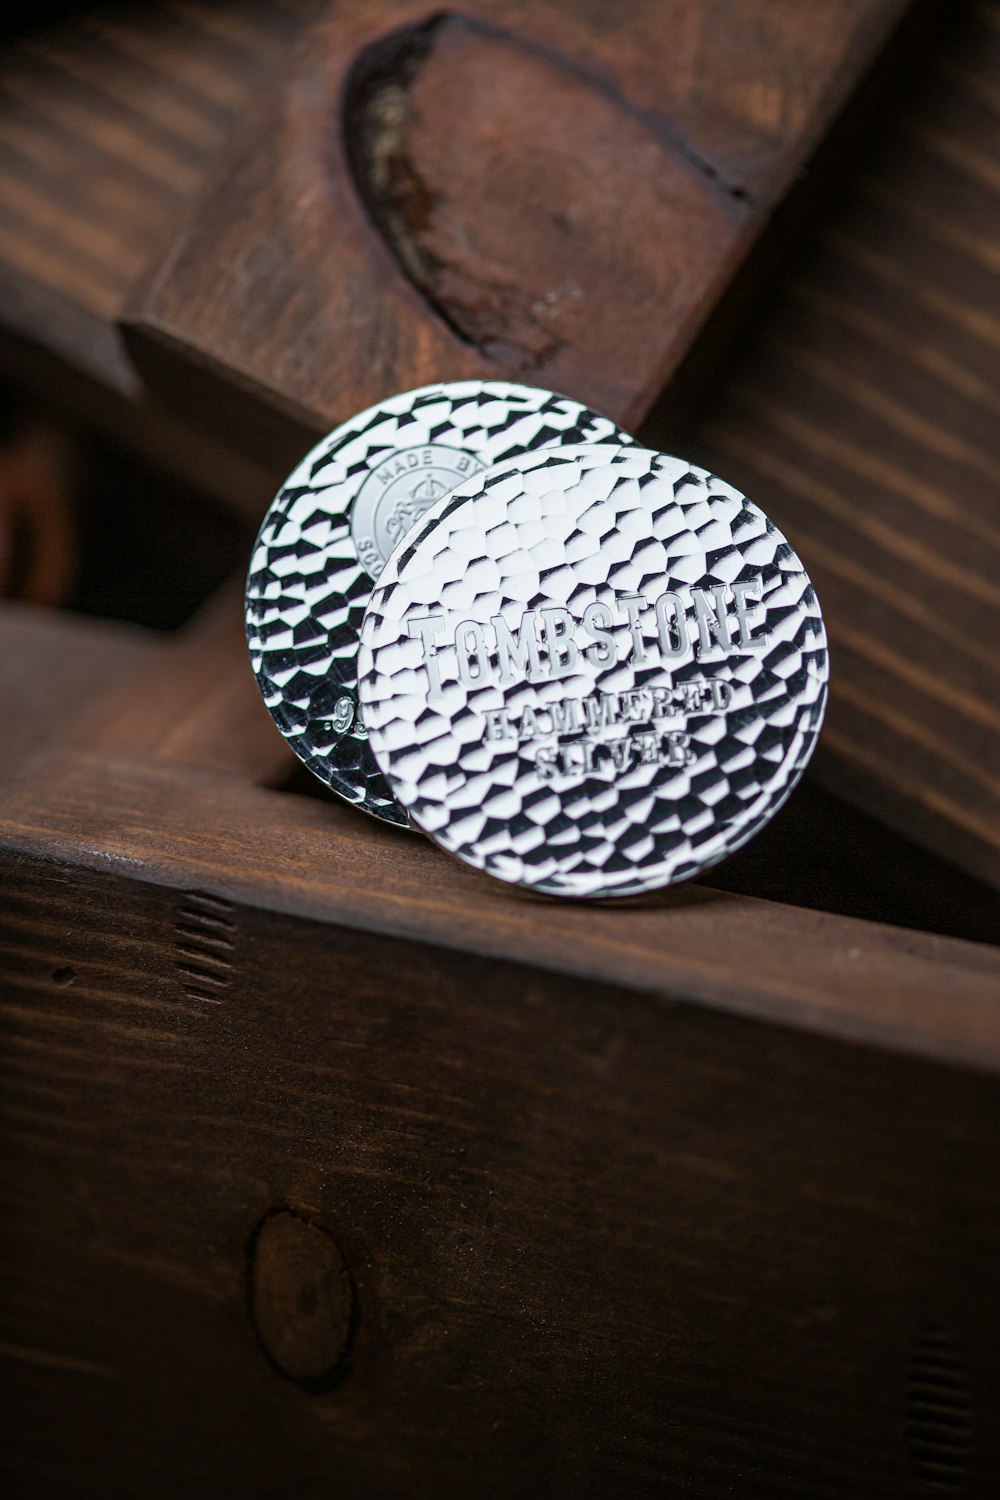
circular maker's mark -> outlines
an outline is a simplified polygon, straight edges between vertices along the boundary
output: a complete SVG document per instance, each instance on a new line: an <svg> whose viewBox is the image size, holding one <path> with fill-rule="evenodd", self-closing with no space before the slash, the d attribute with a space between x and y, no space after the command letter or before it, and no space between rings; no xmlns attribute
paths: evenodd
<svg viewBox="0 0 1000 1500"><path fill-rule="evenodd" d="M359 558L372 579L376 581L393 550L431 506L463 481L483 469L482 463L472 454L438 444L394 451L369 473L357 495L351 510L351 532Z"/></svg>

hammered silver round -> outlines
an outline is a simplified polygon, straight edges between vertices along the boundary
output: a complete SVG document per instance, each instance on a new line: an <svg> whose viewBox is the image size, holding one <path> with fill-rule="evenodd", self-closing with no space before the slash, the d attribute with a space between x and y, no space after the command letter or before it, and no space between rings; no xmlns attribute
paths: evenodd
<svg viewBox="0 0 1000 1500"><path fill-rule="evenodd" d="M815 590L792 547L757 506L722 480L677 458L634 447L579 446L532 455L469 479L431 510L386 566L364 618L359 659L362 707L374 756L413 823L453 854L501 879L551 894L588 898L633 895L697 875L745 843L780 807L801 775L816 743L827 695L829 653Z"/></svg>
<svg viewBox="0 0 1000 1500"><path fill-rule="evenodd" d="M268 709L300 759L338 794L367 812L399 825L407 822L372 757L358 712L356 660L359 630L371 590L389 554L428 508L464 479L518 453L536 451L557 443L628 443L632 440L608 419L567 398L530 386L472 380L430 386L400 394L364 411L325 437L290 475L266 515L252 555L246 594L246 620L252 667Z"/></svg>

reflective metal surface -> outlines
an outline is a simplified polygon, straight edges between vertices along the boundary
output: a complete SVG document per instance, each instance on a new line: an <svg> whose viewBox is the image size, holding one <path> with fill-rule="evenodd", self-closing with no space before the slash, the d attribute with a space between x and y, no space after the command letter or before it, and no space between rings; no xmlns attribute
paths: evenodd
<svg viewBox="0 0 1000 1500"><path fill-rule="evenodd" d="M826 637L815 593L797 555L760 509L727 484L681 460L631 446L552 449L474 476L430 511L386 566L365 616L359 662L362 706L371 746L393 792L418 826L458 857L502 879L553 894L588 897L635 894L695 875L742 845L783 804L815 746L826 700L828 668Z"/></svg>
<svg viewBox="0 0 1000 1500"><path fill-rule="evenodd" d="M287 479L265 518L254 550L247 584L246 617L252 665L265 701L279 728L308 768L350 802L386 820L404 825L406 821L373 760L357 712L356 655L359 629L371 590L390 552L428 507L468 476L522 451L534 451L559 442L630 442L613 423L573 401L541 389L500 382L466 381L427 387L398 395L359 414L322 440Z"/></svg>

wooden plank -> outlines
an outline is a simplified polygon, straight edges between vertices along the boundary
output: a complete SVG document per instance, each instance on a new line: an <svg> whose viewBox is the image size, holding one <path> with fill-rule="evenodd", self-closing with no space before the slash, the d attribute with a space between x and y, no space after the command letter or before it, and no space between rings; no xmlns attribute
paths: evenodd
<svg viewBox="0 0 1000 1500"><path fill-rule="evenodd" d="M800 551L817 586L832 636L832 698L818 768L830 785L985 880L1000 885L1000 432L997 395L1000 277L996 184L1000 179L1000 34L983 9L970 13L950 47L935 59L921 91L870 156L816 250L767 309L759 335L687 448L758 497Z"/></svg>
<svg viewBox="0 0 1000 1500"><path fill-rule="evenodd" d="M81 686L79 698L47 690L52 675L46 663L35 665L20 633L0 618L0 650L13 671L6 694L15 731L7 741L38 752L49 748L50 723L78 746L226 771L258 784L286 787L291 795L329 796L299 765L265 713L247 663L239 587L226 590L182 630L166 638L150 639L148 651L124 663L122 680L109 693ZM990 940L997 928L996 904L988 891L856 813L807 782L776 821L733 859L709 873L703 882L714 888L974 940ZM58 667L70 673L69 686L88 682L68 666L76 655L73 618L67 617L52 649ZM859 851L880 869L878 885L857 881ZM44 625L47 617L37 612L29 617ZM113 642L116 629L102 628ZM13 612L14 626L23 613Z"/></svg>
<svg viewBox="0 0 1000 1500"><path fill-rule="evenodd" d="M823 254L798 273L789 308L769 320L773 331L757 362L712 418L715 430L696 439L702 456L764 497L809 554L848 664L830 716L831 754L820 757L831 786L982 878L996 877L995 737L989 706L996 701L995 616L981 585L989 554L959 540L970 524L995 526L995 356L988 313L995 300L995 272L990 270L998 71L995 27L981 8L960 19L958 45L931 61L914 85L910 123L890 135L885 151L843 205ZM150 5L116 20L114 38L101 34L101 12L57 33L45 52L17 53L16 75L36 89L36 103L0 102L0 141L14 193L30 187L38 211L10 217L10 232L26 235L6 259L0 245L0 360L8 377L96 423L248 513L259 513L284 467L280 452L257 466L143 400L110 324L102 319L96 282L71 290L65 276L87 274L91 261L61 239L60 205L73 201L86 225L121 241L108 262L122 267L138 234L151 253L186 202L163 177L137 167L144 139L169 153L179 121L184 121L170 178L195 164L202 177L221 139L298 25L293 11L222 8L235 35L213 41L180 10ZM639 88L646 43L637 30L628 50L630 88ZM213 121L216 135L198 156L188 113ZM699 139L706 161L723 162L710 142L725 125L725 109ZM941 586L954 620L922 603L926 589ZM964 513L954 537L941 517L941 496ZM871 524L884 512L894 548L873 543ZM977 593L955 585L955 564L981 580ZM119 89L131 89L129 110L151 112L148 126L122 111ZM829 513L832 502L856 501L865 517ZM684 109L675 67L668 76L677 112ZM695 100L695 72L683 61L686 97ZM136 180L149 196L149 215L137 213ZM809 69L788 70L789 88L801 88ZM734 157L722 174L737 185L744 181ZM122 56L133 58L134 72L112 77ZM63 118L64 88L78 112ZM757 140L743 125L729 139ZM81 71L90 69L81 116ZM974 300L955 295L963 284L975 289ZM109 76L94 84L100 58ZM115 283L116 307L128 288ZM716 53L713 67L735 66ZM747 405L765 398L769 413ZM926 579L928 541L935 555Z"/></svg>
<svg viewBox="0 0 1000 1500"><path fill-rule="evenodd" d="M2 1192L18 1208L0 1243L0 1356L9 1379L2 1414L6 1493L113 1497L214 1494L386 1497L686 1495L904 1500L929 1483L985 1496L1000 1479L1000 1433L995 1422L1000 1208L992 1183L997 1147L997 1080L754 1022L683 1001L684 904L614 916L659 923L658 1005L637 992L628 939L607 950L622 979L565 978L526 963L441 950L426 879L417 898L433 926L405 941L253 910L198 885L225 879L197 821L206 808L195 782L181 888L9 855L0 867ZM900 1016L927 1006L910 984L926 940L893 934ZM967 1014L973 991L963 963L938 965L937 1012ZM883 1007L873 953L891 941L856 924L866 1004ZM825 923L815 923L812 984L827 989ZM532 920L546 927L583 916L547 908ZM167 833L167 861L177 860L177 823ZM103 816L110 832L122 816L121 798ZM330 867L346 849L328 837Z"/></svg>
<svg viewBox="0 0 1000 1500"><path fill-rule="evenodd" d="M136 455L161 472L175 476L177 482L244 518L258 520L283 476L280 466L262 466L227 448L146 396L124 351L116 328L98 321L64 295L17 277L0 263L0 374L19 395L71 429L82 427Z"/></svg>
<svg viewBox="0 0 1000 1500"><path fill-rule="evenodd" d="M0 846L105 871L138 873L141 879L176 888L195 888L251 906L320 919L383 937L398 937L498 959L514 954L542 969L615 984L667 999L676 997L742 1014L992 1070L1000 1066L1000 951L983 945L924 935L691 886L678 888L649 903L593 907L524 896L454 861L425 841L336 804L248 786L235 777L156 761L74 749L48 762L39 776L12 789L3 806Z"/></svg>
<svg viewBox="0 0 1000 1500"><path fill-rule="evenodd" d="M160 250L213 164L234 120L242 113L309 11L308 0L227 0L209 7L155 0L138 8L94 4L79 17L0 51L0 370L21 391L30 391L72 419L86 421L243 514L258 514L280 475L251 466L244 454L224 450L201 431L147 400L114 323L132 283Z"/></svg>
<svg viewBox="0 0 1000 1500"><path fill-rule="evenodd" d="M666 9L649 0L618 16L557 0L474 4L459 17L432 17L408 0L336 6L307 36L224 162L215 184L152 278L132 299L124 321L130 347L150 383L181 410L198 412L233 443L255 444L260 453L299 456L304 440L390 392L462 375L512 375L561 389L631 424L647 411L736 270L772 207L899 19L904 5L855 0L818 20L797 6L728 5L722 15L692 1Z"/></svg>
<svg viewBox="0 0 1000 1500"><path fill-rule="evenodd" d="M688 888L648 907L596 912L532 901L488 884L425 846L324 803L245 787L241 777L265 775L265 736L246 724L242 650L232 611L179 640L103 706L73 746L4 795L0 866L0 1056L5 1067L0 1189L17 1210L0 1246L0 1352L11 1392L4 1404L6 1489L16 1495L319 1495L585 1495L910 1496L916 1487L993 1494L1000 1474L996 1281L997 957L994 951ZM65 636L38 667L32 704L73 675L72 641Z"/></svg>
<svg viewBox="0 0 1000 1500"><path fill-rule="evenodd" d="M304 7L278 0L253 0L245 5L224 4L213 8L168 3L147 5L138 24L113 7L96 5L81 19L5 48L0 65L0 264L32 284L62 295L103 326L113 321L125 292L167 235L224 143L231 123L250 100L296 28Z"/></svg>
<svg viewBox="0 0 1000 1500"><path fill-rule="evenodd" d="M842 213L865 262L852 265L832 250L799 277L795 292L823 314L772 318L775 334L750 377L737 382L747 400L771 390L781 421L752 469L737 452L775 421L728 402L717 417L728 430L701 453L769 500L801 545L808 530L827 609L845 622L839 637L853 682L833 702L831 752L819 760L832 787L983 877L996 875L994 741L988 714L996 695L993 611L973 595L957 599L951 583L944 590L961 621L945 638L949 623L936 614L925 632L920 573L892 556L873 574L871 537L818 501L784 495L771 459L792 467L796 484L817 482L837 500L869 486L878 505L895 505L887 524L906 534L909 491L923 504L938 494L969 493L981 521L990 519L994 437L988 312L992 285L980 275L991 232L991 195L983 187L995 125L996 35L977 13L969 18L957 51L938 58L926 74L926 104L914 95L915 118L860 190L868 205L847 194ZM22 310L26 327L63 344L60 381L22 339L11 346L9 370L65 395L69 403L97 420L104 405L65 374L96 348L112 348L113 330L88 319L65 298L48 303L38 282L10 282L5 308ZM273 464L270 477L169 423L162 415L123 396L115 407L114 430L170 463L188 463L188 477L233 474L227 490L233 502L258 511L281 464ZM175 21L209 98L222 99L232 63L202 51L201 33ZM960 260L940 261L942 234L953 249L960 240L979 269L980 312L957 305L951 291L964 277ZM952 457L935 452L933 484L927 483L929 417L952 434ZM37 178L60 196L78 164L68 144L50 178ZM790 431L803 393L814 407L809 428ZM822 351L823 376L802 371L802 356ZM874 415L869 402L876 386L895 403ZM957 153L976 171L949 168L941 150ZM846 465L831 454L830 438L842 431ZM140 28L160 25L151 8L128 23ZM96 176L114 174L116 158L95 160ZM886 500L872 463L895 485ZM884 641L905 642L905 652L885 653ZM981 573L985 551L964 562ZM190 102L188 84L181 82L175 99ZM935 205L934 233L928 231L927 204ZM931 135L917 148L912 129ZM891 262L897 281L878 272Z"/></svg>

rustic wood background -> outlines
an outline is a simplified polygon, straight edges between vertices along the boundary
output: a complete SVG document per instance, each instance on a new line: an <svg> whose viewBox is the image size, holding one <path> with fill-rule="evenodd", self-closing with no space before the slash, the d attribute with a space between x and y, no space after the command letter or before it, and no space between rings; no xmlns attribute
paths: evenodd
<svg viewBox="0 0 1000 1500"><path fill-rule="evenodd" d="M822 213L829 226L783 279L779 299L743 342L750 352L719 390L717 368L695 421L652 434L714 464L768 502L815 572L837 650L844 653L819 769L830 788L991 884L997 881L997 623L996 220L998 32L996 8L984 3L947 19L942 43L909 67L891 120L864 134ZM220 281L216 269L259 241L255 220L290 238L278 266L334 299L346 280L328 247L345 234L375 250L363 218L327 224L315 202L316 166L296 158L297 177L284 167L310 117L295 101L331 48L304 27L323 7L302 3L143 8L142 17L88 11L79 23L9 52L0 81L0 363L51 388L54 364L71 406L249 515L259 516L286 463L326 424L356 408L373 377L350 362L364 341L336 336L336 311L283 291L270 263ZM723 25L683 14L686 67L665 68L634 17L603 36L609 60L641 101L645 77L670 75L661 107L675 110L706 169L696 184L706 205L725 198L730 208L685 209L685 221L708 225L704 212L731 212L733 262L834 109L829 74L804 67L805 50L830 48L801 8L779 10L794 98L784 97L773 28L752 34L768 67L747 66L739 6L731 7L740 52ZM600 387L559 366L545 375L625 416L647 404L693 335L692 310L640 309L648 360L624 332L635 265L614 290L595 259L589 344L572 328L569 352L606 382ZM481 345L516 363L524 308L486 302L486 327L427 333L404 270L374 253L366 295L380 317L392 316L391 384L412 385L437 371L481 368L470 352ZM503 235L461 176L462 160L426 158L436 111L451 112L448 57L421 85L421 134L403 143L421 171L458 192L479 236ZM443 256L452 281L427 291L468 323L469 277L432 223L411 255L418 281ZM855 71L891 23L886 6L824 15ZM529 257L567 254L529 193L521 236L531 247L515 278L530 286L537 270ZM125 307L141 359L175 404L144 398L115 326ZM720 38L728 38L753 84L733 90L721 71L715 93L697 86L697 70L719 69ZM227 140L232 160L180 238L173 232L199 198ZM381 10L360 5L334 22L364 34ZM464 35L449 46L492 59L489 39ZM231 133L266 79L273 83L253 122ZM527 64L523 79L515 60L507 69L525 89L550 96ZM489 318L512 321L510 348L497 350ZM631 396L609 375L626 348ZM412 364L397 346L403 325L417 341ZM559 200L559 184L541 177L536 191ZM638 38L649 67L637 75Z"/></svg>
<svg viewBox="0 0 1000 1500"><path fill-rule="evenodd" d="M997 1314L1000 955L997 946L996 873L996 254L1000 11L987 2L941 16L892 2L637 4L627 19L602 5L505 1L435 26L411 4L177 3L90 7L0 53L0 369L21 399L22 424L0 434L0 490L65 537L66 576L15 568L8 593L60 598L116 621L22 603L0 605L0 987L3 1426L6 1491L19 1497L327 1496L495 1495L994 1496L999 1477ZM307 788L260 703L245 661L237 586L219 589L179 631L163 632L240 557L289 455L374 393L467 369L545 376L636 421L678 369L645 429L745 483L790 534L816 577L834 641L835 691L819 774L756 845L697 887L598 912L515 894ZM574 241L550 203L571 207L588 244L574 295L535 308L542 271L576 272ZM501 195L518 215L518 253L505 258ZM326 127L347 115L353 149Z"/></svg>
<svg viewBox="0 0 1000 1500"><path fill-rule="evenodd" d="M820 764L826 783L996 886L1000 881L1000 269L1000 10L979 5L921 74L918 88L865 151L846 193L771 305L769 318L691 443L691 451L754 494L767 494L770 515L802 545L829 624L835 678Z"/></svg>

